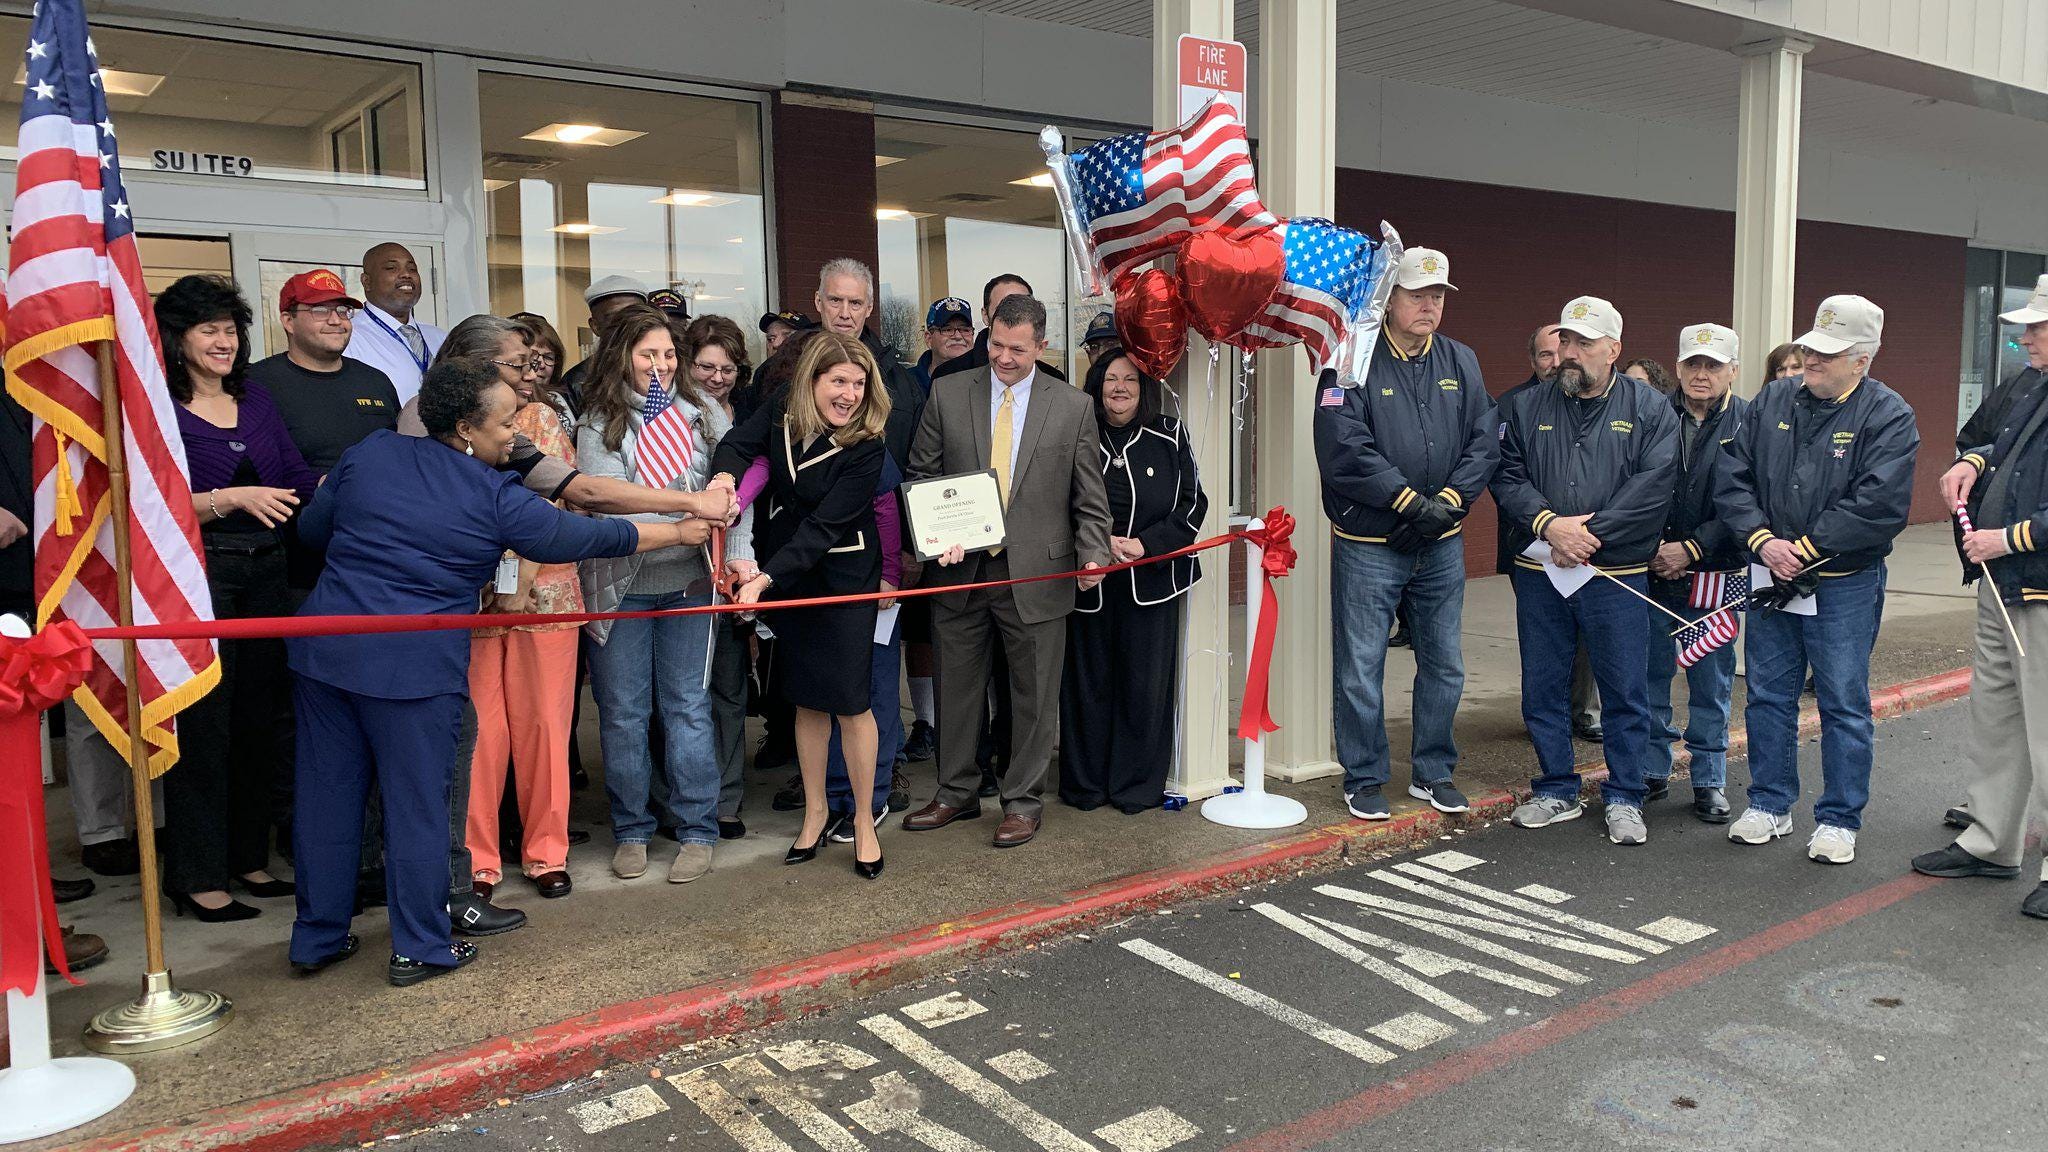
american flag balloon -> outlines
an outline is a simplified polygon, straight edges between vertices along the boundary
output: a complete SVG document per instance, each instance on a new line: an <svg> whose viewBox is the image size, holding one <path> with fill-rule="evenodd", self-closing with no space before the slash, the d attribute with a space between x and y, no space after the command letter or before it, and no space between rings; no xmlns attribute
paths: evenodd
<svg viewBox="0 0 2048 1152"><path fill-rule="evenodd" d="M1313 372L1330 367L1352 324L1364 314L1375 292L1377 264L1373 257L1380 244L1363 233L1317 217L1292 218L1281 224L1285 265L1283 281L1260 318L1246 328L1244 335L1248 347L1275 348L1302 342L1308 350Z"/></svg>
<svg viewBox="0 0 2048 1152"><path fill-rule="evenodd" d="M1139 265L1176 250L1190 234L1219 230L1246 235L1277 224L1258 196L1247 134L1232 105L1216 99L1189 121L1165 131L1124 133L1098 142L1052 165L1055 180L1069 180L1071 198L1093 246L1095 259L1106 282L1113 283Z"/></svg>

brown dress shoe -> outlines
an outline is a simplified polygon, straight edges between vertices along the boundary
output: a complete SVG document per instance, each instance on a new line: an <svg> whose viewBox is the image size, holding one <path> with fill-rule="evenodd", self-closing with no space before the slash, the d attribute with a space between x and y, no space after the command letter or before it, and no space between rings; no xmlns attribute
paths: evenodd
<svg viewBox="0 0 2048 1152"><path fill-rule="evenodd" d="M958 820L978 819L982 814L980 807L957 808L935 800L903 819L903 827L909 831L919 831L936 830Z"/></svg>
<svg viewBox="0 0 2048 1152"><path fill-rule="evenodd" d="M1039 829L1040 818L1019 814L1006 814L998 827L993 840L994 847L1005 848L1020 846L1031 841Z"/></svg>
<svg viewBox="0 0 2048 1152"><path fill-rule="evenodd" d="M542 898L559 898L569 895L573 889L570 875L564 870L554 870L532 877L532 881Z"/></svg>
<svg viewBox="0 0 2048 1152"><path fill-rule="evenodd" d="M74 973L96 966L107 958L109 950L103 939L96 935L77 933L68 926L63 928L61 942L69 968ZM57 967L45 960L45 970L48 975L57 975Z"/></svg>

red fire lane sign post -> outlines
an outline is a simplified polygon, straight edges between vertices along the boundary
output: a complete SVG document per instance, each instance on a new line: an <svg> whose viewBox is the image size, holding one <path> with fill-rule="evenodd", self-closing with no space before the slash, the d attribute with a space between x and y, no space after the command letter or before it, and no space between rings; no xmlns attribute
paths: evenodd
<svg viewBox="0 0 2048 1152"><path fill-rule="evenodd" d="M1184 122L1202 109L1218 93L1232 105L1242 121L1247 116L1246 97L1248 81L1247 51L1241 43L1182 34L1178 40L1179 121Z"/></svg>

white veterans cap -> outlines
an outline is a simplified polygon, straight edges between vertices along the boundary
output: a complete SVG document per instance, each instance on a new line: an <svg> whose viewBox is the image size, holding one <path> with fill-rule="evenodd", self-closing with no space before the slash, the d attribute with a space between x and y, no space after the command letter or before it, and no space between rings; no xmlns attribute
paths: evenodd
<svg viewBox="0 0 2048 1152"><path fill-rule="evenodd" d="M1395 282L1398 287L1411 291L1433 286L1441 286L1453 290L1457 289L1449 281L1449 264L1447 256L1439 250L1418 247L1405 249L1397 265Z"/></svg>
<svg viewBox="0 0 2048 1152"><path fill-rule="evenodd" d="M1561 314L1558 326L1590 339L1605 338L1620 340L1623 329L1623 318L1610 302L1594 296L1581 296L1567 303Z"/></svg>
<svg viewBox="0 0 2048 1152"><path fill-rule="evenodd" d="M1704 356L1723 364L1739 361L1739 341L1737 333L1732 329L1718 324L1706 323L1687 327L1681 330L1676 361L1680 363L1695 356Z"/></svg>
<svg viewBox="0 0 2048 1152"><path fill-rule="evenodd" d="M1823 300L1816 313L1812 330L1796 338L1793 343L1828 356L1840 354L1857 343L1881 340L1883 310L1868 299L1858 295L1849 294L1829 297Z"/></svg>
<svg viewBox="0 0 2048 1152"><path fill-rule="evenodd" d="M2010 323L2028 325L2048 320L2048 275L2041 275L2031 296L2024 306L2018 309L2000 314L2000 320Z"/></svg>

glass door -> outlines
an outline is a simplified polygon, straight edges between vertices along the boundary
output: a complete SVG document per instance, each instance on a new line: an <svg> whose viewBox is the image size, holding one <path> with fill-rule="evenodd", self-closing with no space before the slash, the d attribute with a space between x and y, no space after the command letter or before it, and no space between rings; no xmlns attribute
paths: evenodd
<svg viewBox="0 0 2048 1152"><path fill-rule="evenodd" d="M366 241L360 237L235 232L232 236L234 273L259 321L252 333L252 360L283 351L286 343L277 308L284 283L298 273L324 268L339 274L351 295L362 298L362 256L376 241ZM420 266L423 283L418 314L430 323L447 326L441 315L438 267L442 255L439 241L401 240Z"/></svg>

